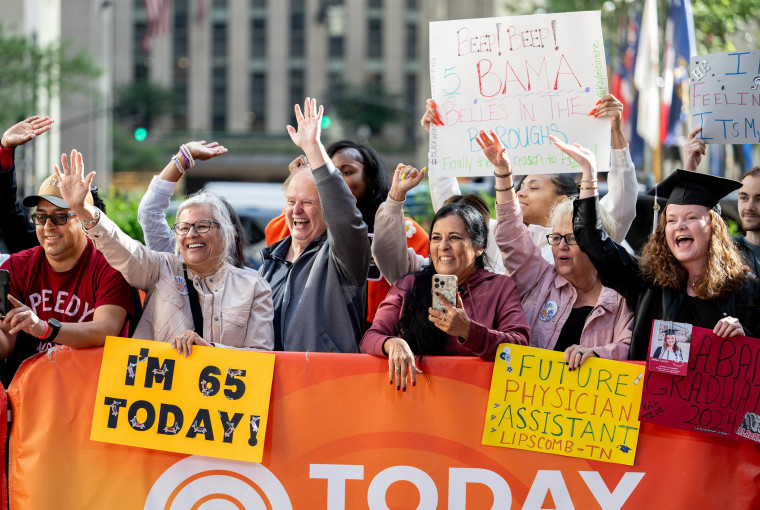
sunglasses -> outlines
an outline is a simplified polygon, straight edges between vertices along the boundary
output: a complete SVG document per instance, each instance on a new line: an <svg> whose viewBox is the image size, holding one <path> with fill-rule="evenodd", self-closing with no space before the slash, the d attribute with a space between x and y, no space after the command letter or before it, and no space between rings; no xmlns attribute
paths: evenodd
<svg viewBox="0 0 760 510"><path fill-rule="evenodd" d="M72 212L67 213L57 213L49 215L35 213L31 215L32 220L36 225L43 226L45 225L48 219L50 219L54 225L62 226L67 223L69 218L76 216L76 214Z"/></svg>

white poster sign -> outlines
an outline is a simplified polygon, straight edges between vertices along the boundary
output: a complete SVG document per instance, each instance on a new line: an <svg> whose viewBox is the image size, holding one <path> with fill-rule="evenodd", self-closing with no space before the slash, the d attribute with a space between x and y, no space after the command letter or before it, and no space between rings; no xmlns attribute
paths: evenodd
<svg viewBox="0 0 760 510"><path fill-rule="evenodd" d="M608 118L596 118L588 115L608 90L607 72L599 11L430 22L430 66L432 95L443 126L431 126L429 159L431 176L489 176L493 170L474 138L480 130L493 130L506 146L515 174L571 172L579 171L579 167L552 144L548 138L551 134L566 142L582 144L596 153L599 171L606 171L609 167L610 123Z"/></svg>
<svg viewBox="0 0 760 510"><path fill-rule="evenodd" d="M725 144L744 143L760 143L760 51L740 51L697 56L691 58L690 89L693 127L702 127L701 136L707 143Z"/></svg>

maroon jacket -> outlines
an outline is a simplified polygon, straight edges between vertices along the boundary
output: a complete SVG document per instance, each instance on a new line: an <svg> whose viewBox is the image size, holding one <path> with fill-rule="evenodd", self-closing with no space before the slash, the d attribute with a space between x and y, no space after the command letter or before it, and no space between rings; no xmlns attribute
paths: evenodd
<svg viewBox="0 0 760 510"><path fill-rule="evenodd" d="M448 355L477 356L487 361L493 361L499 344L508 343L527 345L529 336L529 326L521 305L519 292L510 277L480 269L471 275L459 288L464 308L471 322L470 337L466 340L449 335L443 352ZM411 290L414 280L414 275L410 274L396 281L377 310L372 326L363 336L360 346L360 352L384 356L383 345L387 338L399 336L398 323L406 297Z"/></svg>

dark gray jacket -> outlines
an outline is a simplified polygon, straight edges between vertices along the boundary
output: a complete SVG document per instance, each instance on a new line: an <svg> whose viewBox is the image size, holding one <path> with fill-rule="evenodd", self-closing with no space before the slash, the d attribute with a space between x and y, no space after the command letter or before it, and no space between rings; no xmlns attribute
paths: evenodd
<svg viewBox="0 0 760 510"><path fill-rule="evenodd" d="M294 262L287 279L282 285L287 285L280 313L281 321L282 343L286 351L335 352L357 353L366 307L366 280L369 267L370 253L368 230L356 205L356 201L347 185L331 162L312 171L320 199L323 218L327 225L327 232L313 242ZM270 282L278 259L284 259L292 240L288 237L262 250L263 263L258 273Z"/></svg>

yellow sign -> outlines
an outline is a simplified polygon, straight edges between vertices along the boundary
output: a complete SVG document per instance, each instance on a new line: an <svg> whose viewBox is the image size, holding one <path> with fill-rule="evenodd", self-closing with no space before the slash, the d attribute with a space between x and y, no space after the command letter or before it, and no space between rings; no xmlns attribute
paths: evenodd
<svg viewBox="0 0 760 510"><path fill-rule="evenodd" d="M274 354L193 345L191 356L183 358L168 343L112 337L107 337L99 379L90 439L105 442L167 451L254 462L262 461L275 358Z"/></svg>
<svg viewBox="0 0 760 510"><path fill-rule="evenodd" d="M588 360L577 370L570 371L564 361L564 353L503 343L499 348L494 367L482 443L486 445L499 446L629 465L634 463L640 425L638 418L642 392L644 367L630 363L593 358Z"/></svg>

